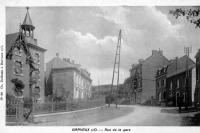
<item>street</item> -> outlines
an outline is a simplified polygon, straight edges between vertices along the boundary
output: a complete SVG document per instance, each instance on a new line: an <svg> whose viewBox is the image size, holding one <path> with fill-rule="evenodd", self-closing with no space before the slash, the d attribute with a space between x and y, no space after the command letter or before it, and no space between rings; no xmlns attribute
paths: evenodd
<svg viewBox="0 0 200 133"><path fill-rule="evenodd" d="M169 113L161 112L162 109L175 109L173 108L144 106L134 105L121 105L116 109L114 105L109 108L104 107L97 110L89 114L85 115L78 115L69 119L63 119L58 121L41 123L33 124L33 126L85 126L177 126L186 125L183 120L182 118L186 116L190 116L194 114L192 113L184 113L180 114L176 113Z"/></svg>
<svg viewBox="0 0 200 133"><path fill-rule="evenodd" d="M177 126L181 125L182 120L180 115L179 114L161 113L161 108L157 107L141 106L134 106L134 111L127 115L110 120L98 123L93 124L93 125L104 126Z"/></svg>

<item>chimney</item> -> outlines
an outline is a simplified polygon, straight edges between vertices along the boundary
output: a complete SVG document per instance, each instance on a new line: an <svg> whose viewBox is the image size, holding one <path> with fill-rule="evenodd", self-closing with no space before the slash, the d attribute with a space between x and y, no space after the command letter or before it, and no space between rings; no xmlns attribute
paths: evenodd
<svg viewBox="0 0 200 133"><path fill-rule="evenodd" d="M163 50L158 49L160 50L156 51L158 50L152 50L152 55L158 54L163 55Z"/></svg>
<svg viewBox="0 0 200 133"><path fill-rule="evenodd" d="M142 59L140 59L138 61L140 65L144 60Z"/></svg>
<svg viewBox="0 0 200 133"><path fill-rule="evenodd" d="M67 58L66 60L69 64L70 62L70 58Z"/></svg>
<svg viewBox="0 0 200 133"><path fill-rule="evenodd" d="M137 64L132 64L132 68L134 68L136 65Z"/></svg>
<svg viewBox="0 0 200 133"><path fill-rule="evenodd" d="M152 50L152 55L153 55L157 54L157 50Z"/></svg>
<svg viewBox="0 0 200 133"><path fill-rule="evenodd" d="M157 52L161 55L163 55L163 50L158 49L160 50Z"/></svg>
<svg viewBox="0 0 200 133"><path fill-rule="evenodd" d="M56 56L57 57L59 57L59 53L57 51Z"/></svg>
<svg viewBox="0 0 200 133"><path fill-rule="evenodd" d="M169 60L171 64L172 63L174 62L174 59L171 59Z"/></svg>
<svg viewBox="0 0 200 133"><path fill-rule="evenodd" d="M67 59L65 58L62 59L66 62L67 62Z"/></svg>
<svg viewBox="0 0 200 133"><path fill-rule="evenodd" d="M78 66L76 67L81 67L81 65L79 64L75 64Z"/></svg>

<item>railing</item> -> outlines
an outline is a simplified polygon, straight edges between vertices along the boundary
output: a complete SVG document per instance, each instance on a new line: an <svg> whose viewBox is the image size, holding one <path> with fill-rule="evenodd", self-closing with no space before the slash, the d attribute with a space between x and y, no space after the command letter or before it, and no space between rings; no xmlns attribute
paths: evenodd
<svg viewBox="0 0 200 133"><path fill-rule="evenodd" d="M100 106L103 106L105 103L105 99L102 98L100 99L87 100L83 101L79 100L71 102L58 102L40 103L34 103L32 107L33 107L32 113L33 115L38 114L42 114L58 112L65 112L77 110L92 108ZM21 102L17 101L13 101L6 104L6 122L23 122L21 121L25 120L26 114L31 111L30 110L31 104L24 104Z"/></svg>
<svg viewBox="0 0 200 133"><path fill-rule="evenodd" d="M9 122L16 122L20 120L20 115L24 114L23 113L23 104L19 101L13 101L8 104L6 104L6 121Z"/></svg>
<svg viewBox="0 0 200 133"><path fill-rule="evenodd" d="M97 99L95 100L78 101L68 102L57 102L41 103L37 103L33 104L33 114L42 114L47 113L60 112L64 112L78 110L82 109L95 108L93 107L103 106L105 103L105 99Z"/></svg>

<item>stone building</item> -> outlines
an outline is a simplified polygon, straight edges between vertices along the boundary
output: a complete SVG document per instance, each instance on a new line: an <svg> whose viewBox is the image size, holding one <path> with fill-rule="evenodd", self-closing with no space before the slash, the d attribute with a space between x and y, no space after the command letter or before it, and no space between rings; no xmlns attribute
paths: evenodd
<svg viewBox="0 0 200 133"><path fill-rule="evenodd" d="M178 106L178 97L182 96L183 105L187 104L190 105L192 104L192 70L195 66L195 63L189 58L186 55L180 58L173 59L167 66L159 68L156 75L156 93L157 101L160 103L162 103L169 106ZM186 68L188 68L188 87L186 87Z"/></svg>
<svg viewBox="0 0 200 133"><path fill-rule="evenodd" d="M195 103L200 103L200 49L199 49L195 57L196 59L196 84L194 98Z"/></svg>
<svg viewBox="0 0 200 133"><path fill-rule="evenodd" d="M156 82L156 99L158 102L158 104L164 104L165 106L166 100L166 92L167 94L166 89L166 84L167 74L167 70L168 66L165 66L157 70L156 77L155 76Z"/></svg>
<svg viewBox="0 0 200 133"><path fill-rule="evenodd" d="M156 95L155 76L158 68L160 68L160 67L168 64L169 62L167 58L163 55L163 51L159 50L152 50L152 55L146 59L144 60L139 60L139 63L135 65L132 65L132 67L130 70L130 77L134 77L131 79L135 79L132 81L136 83L134 83L135 89L134 87L135 93L135 102L138 103L145 103L152 100Z"/></svg>
<svg viewBox="0 0 200 133"><path fill-rule="evenodd" d="M37 41L38 40L34 38L34 30L35 28L33 24L29 13L28 9L27 7L27 12L23 22L20 26L20 28L19 32L14 33L6 35L6 92L8 95L12 95L16 97L32 98L32 100L36 102L37 101L43 102L44 100L44 53L46 50L38 45Z"/></svg>
<svg viewBox="0 0 200 133"><path fill-rule="evenodd" d="M62 59L60 58L58 53L57 53L55 58L54 58L46 64L46 96L53 96L54 100L56 98L61 98L61 100L75 100L79 99L83 100L88 99L91 97L91 87L92 81L90 77L90 73L86 70L82 68L81 69L81 65L77 64L72 60L64 58Z"/></svg>
<svg viewBox="0 0 200 133"><path fill-rule="evenodd" d="M136 103L135 101L136 97L135 92L136 82L133 81L135 80L133 76L131 77L129 77L125 79L123 84L122 85L121 89L119 91L119 95L123 95L121 96L125 99L126 103Z"/></svg>

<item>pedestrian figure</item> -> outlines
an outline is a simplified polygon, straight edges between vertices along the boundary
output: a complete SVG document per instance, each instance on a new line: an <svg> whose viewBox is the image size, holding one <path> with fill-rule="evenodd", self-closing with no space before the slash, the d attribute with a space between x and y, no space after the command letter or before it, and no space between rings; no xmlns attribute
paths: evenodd
<svg viewBox="0 0 200 133"><path fill-rule="evenodd" d="M117 100L115 100L115 103L117 109Z"/></svg>
<svg viewBox="0 0 200 133"><path fill-rule="evenodd" d="M105 99L105 101L107 105L106 107L110 107L110 101L111 103L110 96L106 96Z"/></svg>
<svg viewBox="0 0 200 133"><path fill-rule="evenodd" d="M181 110L183 99L183 97L179 92L178 97L178 101L179 113L181 113L181 112L182 108Z"/></svg>
<svg viewBox="0 0 200 133"><path fill-rule="evenodd" d="M115 95L114 102L116 106L115 106L117 109L118 99Z"/></svg>

